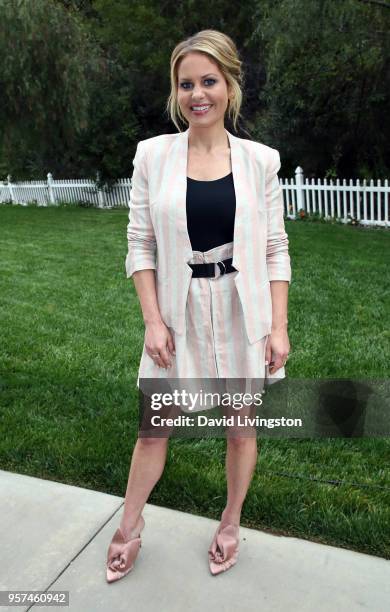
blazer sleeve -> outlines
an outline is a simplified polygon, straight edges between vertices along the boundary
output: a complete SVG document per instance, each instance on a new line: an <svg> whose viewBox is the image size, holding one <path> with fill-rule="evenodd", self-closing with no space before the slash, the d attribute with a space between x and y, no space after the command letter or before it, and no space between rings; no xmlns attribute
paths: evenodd
<svg viewBox="0 0 390 612"><path fill-rule="evenodd" d="M131 278L134 272L143 269L156 269L156 242L154 230L151 219L149 204L147 171L144 142L140 141L137 146L136 152L133 162L134 169L131 181L131 187L129 205L129 222L127 226L127 231L128 251L125 263L126 277Z"/></svg>
<svg viewBox="0 0 390 612"><path fill-rule="evenodd" d="M284 210L282 188L279 183L278 172L281 166L279 152L275 149L271 149L271 153L266 173L265 183L267 218L267 240L266 257L268 276L269 280L285 280L291 283L291 269L290 258L288 248L289 242L284 223Z"/></svg>

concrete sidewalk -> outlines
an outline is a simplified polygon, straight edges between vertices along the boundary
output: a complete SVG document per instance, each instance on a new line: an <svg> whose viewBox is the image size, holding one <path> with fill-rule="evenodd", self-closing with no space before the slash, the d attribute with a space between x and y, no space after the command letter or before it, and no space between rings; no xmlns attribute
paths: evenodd
<svg viewBox="0 0 390 612"><path fill-rule="evenodd" d="M384 612L390 609L390 561L376 557L294 538L275 536L245 527L240 527L240 551L238 563L226 573L214 577L209 573L207 551L217 526L217 521L147 504L143 513L146 525L142 533L142 546L133 571L120 581L108 585L105 579L105 563L108 546L121 518L123 498L63 484L0 470L1 515L1 561L0 582L1 590L69 590L69 607L61 608L77 612L119 611L156 612L204 611L206 607L218 612L290 611L295 612L353 612L357 611ZM0 606L0 610L30 610L32 605ZM47 606L33 605L32 610L49 610Z"/></svg>

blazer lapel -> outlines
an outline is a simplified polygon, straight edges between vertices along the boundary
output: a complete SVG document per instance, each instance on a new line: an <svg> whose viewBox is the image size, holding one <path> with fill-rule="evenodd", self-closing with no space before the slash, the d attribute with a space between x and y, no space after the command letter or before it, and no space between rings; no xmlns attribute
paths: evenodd
<svg viewBox="0 0 390 612"><path fill-rule="evenodd" d="M233 239L233 265L238 271L234 279L243 309L247 334L250 344L270 333L272 316L272 304L266 265L267 229L267 213L264 197L265 182L263 166L256 157L254 148L245 140L237 137L225 130L229 139L233 179L236 199L236 209ZM172 140L166 141L170 145L166 148L162 147L155 159L153 169L163 169L155 183L156 197L155 203L159 202L160 206L152 206L152 214L155 222L158 244L161 248L158 254L158 298L162 316L167 325L171 325L179 334L185 332L186 327L185 314L187 297L192 277L192 270L188 264L192 257L192 247L188 232L186 208L187 181L188 142L189 128Z"/></svg>
<svg viewBox="0 0 390 612"><path fill-rule="evenodd" d="M236 210L234 226L233 243L233 257L232 264L238 270L240 269L241 257L244 236L243 235L243 225L245 221L245 213L246 209L245 192L247 187L245 179L245 172L242 148L240 144L240 139L235 136L225 129L229 142L231 154L231 161L236 200ZM192 258L192 247L188 232L186 206L187 180L188 142L189 128L186 131L179 133L177 144L176 167L177 195L177 230L187 262Z"/></svg>

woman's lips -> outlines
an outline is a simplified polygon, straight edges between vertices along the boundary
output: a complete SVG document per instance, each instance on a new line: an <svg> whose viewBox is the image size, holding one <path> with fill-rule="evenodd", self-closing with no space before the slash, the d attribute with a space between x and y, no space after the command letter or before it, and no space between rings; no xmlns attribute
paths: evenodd
<svg viewBox="0 0 390 612"><path fill-rule="evenodd" d="M213 105L211 103L210 105L206 105L209 107L205 110L192 110L192 108L191 107L191 112L196 115L203 115L207 114L207 113ZM207 106L205 105L198 105L201 106Z"/></svg>

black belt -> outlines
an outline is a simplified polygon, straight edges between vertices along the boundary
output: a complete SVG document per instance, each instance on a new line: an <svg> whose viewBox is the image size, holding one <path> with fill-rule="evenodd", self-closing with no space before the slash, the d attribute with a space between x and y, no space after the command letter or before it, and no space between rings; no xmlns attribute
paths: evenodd
<svg viewBox="0 0 390 612"><path fill-rule="evenodd" d="M189 263L187 264L192 268L193 272L192 277L214 277L223 275L232 272L237 271L235 267L232 264L232 258L229 258L222 261L209 263L199 263L195 264ZM220 270L220 274L215 274L218 269Z"/></svg>

